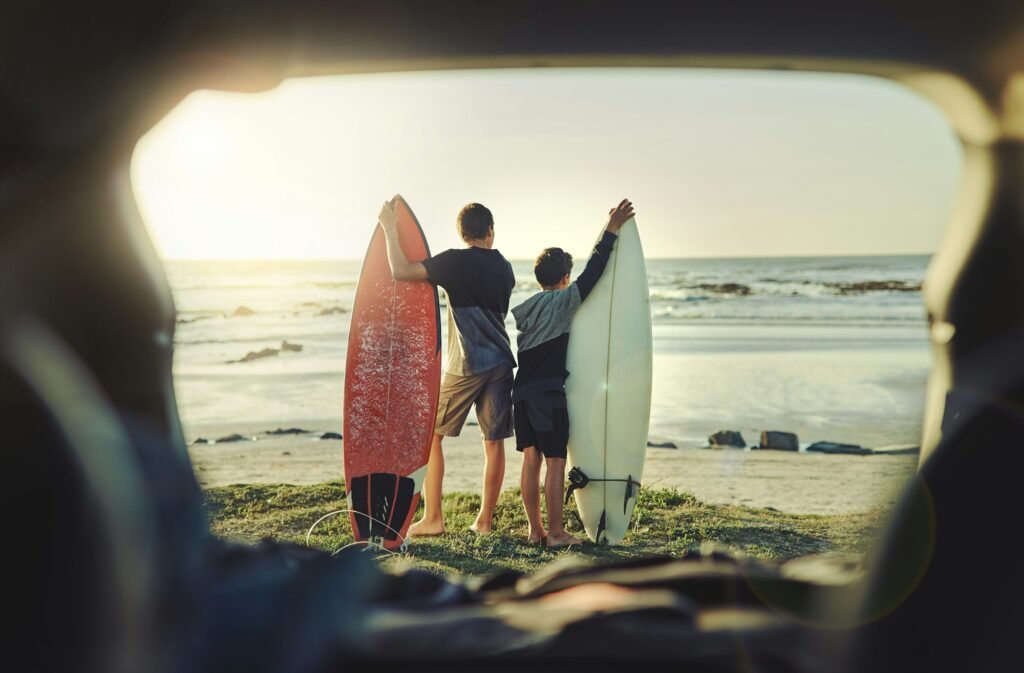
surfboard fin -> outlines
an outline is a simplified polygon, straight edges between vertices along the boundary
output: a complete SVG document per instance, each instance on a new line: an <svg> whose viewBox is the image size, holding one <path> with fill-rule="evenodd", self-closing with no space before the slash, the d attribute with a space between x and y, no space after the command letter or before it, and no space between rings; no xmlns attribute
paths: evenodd
<svg viewBox="0 0 1024 673"><path fill-rule="evenodd" d="M625 496L623 506L623 512L624 516L627 513L628 503L630 499L634 496L634 482L631 473L626 481Z"/></svg>
<svg viewBox="0 0 1024 673"><path fill-rule="evenodd" d="M606 512L607 511L603 510L599 521L598 526L595 537L595 542L601 543L605 531L606 525ZM607 540L605 537L605 543Z"/></svg>

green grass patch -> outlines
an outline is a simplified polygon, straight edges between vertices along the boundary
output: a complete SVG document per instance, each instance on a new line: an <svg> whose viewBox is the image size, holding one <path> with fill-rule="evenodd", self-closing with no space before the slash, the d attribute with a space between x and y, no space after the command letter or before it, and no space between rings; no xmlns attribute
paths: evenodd
<svg viewBox="0 0 1024 673"><path fill-rule="evenodd" d="M503 492L498 503L493 534L480 536L467 530L481 505L478 494L454 493L444 496L447 533L439 538L413 539L407 552L381 559L385 566L414 566L446 573L485 575L505 570L532 572L565 555L603 562L653 555L677 557L711 543L749 557L782 560L807 554L828 552L863 553L877 534L888 512L883 508L850 515L792 515L769 509L704 504L689 494L669 489L642 489L633 516L631 529L621 546L611 547L587 542L580 547L554 551L526 543L526 520L517 488ZM305 544L308 529L323 516L346 507L344 482L331 482L307 486L283 485L239 485L207 489L207 506L213 531L220 536L253 542L266 538ZM319 523L308 541L311 546L334 551L354 542L347 515L336 515ZM571 500L566 509L566 529L585 538Z"/></svg>

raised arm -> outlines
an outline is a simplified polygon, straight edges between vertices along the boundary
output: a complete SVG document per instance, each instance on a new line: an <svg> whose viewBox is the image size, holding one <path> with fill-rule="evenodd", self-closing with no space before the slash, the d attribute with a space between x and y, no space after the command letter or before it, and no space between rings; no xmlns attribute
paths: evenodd
<svg viewBox="0 0 1024 673"><path fill-rule="evenodd" d="M426 268L422 262L410 262L406 257L400 246L397 227L397 215L392 202L384 202L378 218L386 239L388 259L393 279L398 280L428 280L428 273Z"/></svg>
<svg viewBox="0 0 1024 673"><path fill-rule="evenodd" d="M608 261L619 231L624 223L634 215L632 204L627 199L623 199L617 206L609 211L609 218L601 239L596 246L587 262L585 269L575 281L580 294L581 301L584 301L593 289L604 270Z"/></svg>

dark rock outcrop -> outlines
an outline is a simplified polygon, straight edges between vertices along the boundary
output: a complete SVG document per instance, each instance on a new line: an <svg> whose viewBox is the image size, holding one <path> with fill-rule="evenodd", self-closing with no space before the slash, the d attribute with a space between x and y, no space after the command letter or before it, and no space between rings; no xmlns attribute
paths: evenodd
<svg viewBox="0 0 1024 673"><path fill-rule="evenodd" d="M281 352L298 352L303 350L303 345L299 344L294 344L290 343L286 340L281 342Z"/></svg>
<svg viewBox="0 0 1024 673"><path fill-rule="evenodd" d="M713 448L725 447L746 448L746 442L739 431L725 430L720 430L709 436L708 441L709 446Z"/></svg>
<svg viewBox="0 0 1024 673"><path fill-rule="evenodd" d="M227 361L227 363L240 363L268 357L277 356L281 352L277 349L271 348L265 348L260 351L254 352L250 352L238 360Z"/></svg>
<svg viewBox="0 0 1024 673"><path fill-rule="evenodd" d="M320 436L319 440L342 440L343 438L340 433L332 432L325 432Z"/></svg>
<svg viewBox="0 0 1024 673"><path fill-rule="evenodd" d="M236 433L229 435L217 439L215 443L228 443L233 442L244 441L248 438Z"/></svg>
<svg viewBox="0 0 1024 673"><path fill-rule="evenodd" d="M660 442L655 442L648 440L646 446L652 448L664 448L675 449L679 447L675 443L670 441Z"/></svg>
<svg viewBox="0 0 1024 673"><path fill-rule="evenodd" d="M829 454L858 455L869 455L873 453L872 449L852 444L847 444L825 441L813 442L805 451L812 452L817 452Z"/></svg>
<svg viewBox="0 0 1024 673"><path fill-rule="evenodd" d="M825 283L826 286L838 291L841 294L860 294L868 292L888 291L893 292L915 292L920 291L922 287L921 283L912 283L904 281L892 280L886 281L866 281L850 283Z"/></svg>
<svg viewBox="0 0 1024 673"><path fill-rule="evenodd" d="M191 318L178 318L175 323L179 325L194 323L198 321L209 319L214 316L206 315L202 315Z"/></svg>
<svg viewBox="0 0 1024 673"><path fill-rule="evenodd" d="M881 447L873 450L873 455L885 455L889 456L898 455L911 455L920 453L920 446L896 446L892 447Z"/></svg>
<svg viewBox="0 0 1024 673"><path fill-rule="evenodd" d="M338 314L343 314L349 312L345 308L337 306L332 307L324 308L317 315L324 316Z"/></svg>
<svg viewBox="0 0 1024 673"><path fill-rule="evenodd" d="M789 451L799 451L799 445L797 434L782 431L762 431L761 436L761 440L758 449L765 449Z"/></svg>
<svg viewBox="0 0 1024 673"><path fill-rule="evenodd" d="M274 430L268 431L264 434L271 435L292 435L305 434L311 431L298 428L288 428L286 429L278 428Z"/></svg>
<svg viewBox="0 0 1024 673"><path fill-rule="evenodd" d="M720 294L728 294L740 296L748 296L751 292L751 288L746 285L735 283L711 284L705 283L694 286L699 289Z"/></svg>

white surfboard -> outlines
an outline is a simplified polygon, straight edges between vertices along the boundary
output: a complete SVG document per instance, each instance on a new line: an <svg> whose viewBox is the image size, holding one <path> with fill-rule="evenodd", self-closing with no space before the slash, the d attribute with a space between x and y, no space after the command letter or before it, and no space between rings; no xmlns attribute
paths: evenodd
<svg viewBox="0 0 1024 673"><path fill-rule="evenodd" d="M644 256L635 219L631 218L622 227L605 271L574 317L570 330L567 361L569 376L566 381L570 426L568 461L570 468L577 468L591 481L573 491L578 509L588 535L592 541L619 544L627 531L642 479L651 406L653 348L649 292Z"/></svg>

